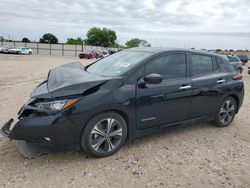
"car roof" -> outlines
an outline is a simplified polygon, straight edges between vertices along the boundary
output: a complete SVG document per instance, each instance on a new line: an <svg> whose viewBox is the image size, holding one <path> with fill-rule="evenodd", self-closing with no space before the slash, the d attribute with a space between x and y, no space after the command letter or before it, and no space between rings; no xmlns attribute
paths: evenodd
<svg viewBox="0 0 250 188"><path fill-rule="evenodd" d="M139 51L155 53L170 52L187 52L200 53L205 55L209 55L218 56L220 55L214 53L202 50L198 50L182 48L172 48L156 47L138 47L134 48L127 49L127 50L132 51Z"/></svg>

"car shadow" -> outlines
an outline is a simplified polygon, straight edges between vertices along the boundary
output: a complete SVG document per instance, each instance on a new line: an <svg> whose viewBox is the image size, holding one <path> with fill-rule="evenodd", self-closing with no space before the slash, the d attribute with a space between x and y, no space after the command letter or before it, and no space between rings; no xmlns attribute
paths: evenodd
<svg viewBox="0 0 250 188"><path fill-rule="evenodd" d="M6 142L0 145L5 148L11 147L11 149L4 152L6 158L1 160L9 160L9 156L8 158L7 155L12 156L19 161L29 161L29 163L35 165L36 167L43 164L44 161L51 162L54 164L68 164L78 162L89 162L91 163L95 161L101 161L109 159L114 160L122 159L131 156L131 154L138 152L138 149L147 147L148 144L153 144L161 142L168 147L171 147L171 142L167 143L169 138L177 138L178 142L178 136L182 138L189 134L194 135L201 131L207 132L209 129L213 129L217 128L208 123L201 123L203 124L190 125L192 126L174 127L164 128L158 132L136 139L132 141L127 141L117 153L108 157L102 158L94 158L88 155L83 151L73 151L55 152L51 152L34 157L30 160L24 157L20 154L17 154L17 149L15 149L13 143ZM157 148L160 144L156 144ZM3 154L3 149L2 152Z"/></svg>

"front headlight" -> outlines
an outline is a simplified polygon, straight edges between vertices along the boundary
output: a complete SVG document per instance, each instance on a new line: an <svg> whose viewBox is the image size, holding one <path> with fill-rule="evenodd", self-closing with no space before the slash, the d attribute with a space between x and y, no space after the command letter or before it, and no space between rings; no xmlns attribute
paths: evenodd
<svg viewBox="0 0 250 188"><path fill-rule="evenodd" d="M68 99L66 100L60 100L48 102L39 102L35 104L35 106L43 110L55 111L59 111L68 107L72 105L78 101L80 99Z"/></svg>

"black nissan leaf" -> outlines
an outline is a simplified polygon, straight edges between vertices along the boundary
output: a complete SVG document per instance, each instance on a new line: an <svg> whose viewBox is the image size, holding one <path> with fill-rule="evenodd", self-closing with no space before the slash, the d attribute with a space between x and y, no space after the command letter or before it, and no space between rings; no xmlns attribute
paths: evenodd
<svg viewBox="0 0 250 188"><path fill-rule="evenodd" d="M216 126L225 127L231 123L242 104L244 95L244 86L241 75L222 57L215 54L200 51L183 49L145 48L134 48L118 52L84 67L80 62L69 63L50 70L46 81L37 86L30 96L30 100L25 103L18 113L18 119L12 127L13 118L9 120L1 129L2 134L11 139L24 141L29 144L37 145L41 148L56 151L64 150L83 149L86 153L95 157L104 157L112 154L118 150L126 140L131 140L167 127L178 126L203 122L213 122Z"/></svg>

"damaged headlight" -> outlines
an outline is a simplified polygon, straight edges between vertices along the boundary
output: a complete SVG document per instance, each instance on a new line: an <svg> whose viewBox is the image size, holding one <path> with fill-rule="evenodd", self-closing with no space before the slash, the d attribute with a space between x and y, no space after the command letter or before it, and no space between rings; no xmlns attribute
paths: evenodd
<svg viewBox="0 0 250 188"><path fill-rule="evenodd" d="M59 100L47 102L41 102L35 103L35 106L42 110L57 111L59 111L68 107L72 105L78 101L80 99L76 98L75 99Z"/></svg>

